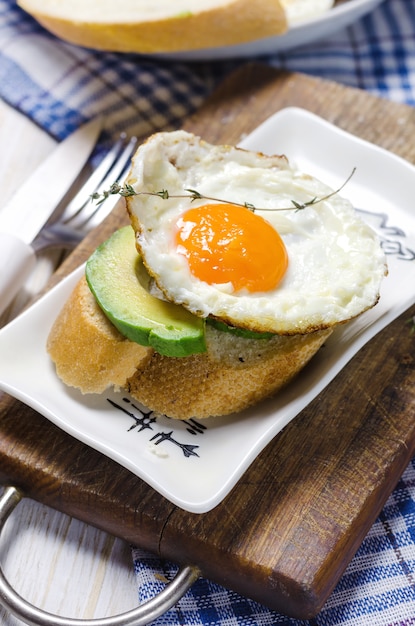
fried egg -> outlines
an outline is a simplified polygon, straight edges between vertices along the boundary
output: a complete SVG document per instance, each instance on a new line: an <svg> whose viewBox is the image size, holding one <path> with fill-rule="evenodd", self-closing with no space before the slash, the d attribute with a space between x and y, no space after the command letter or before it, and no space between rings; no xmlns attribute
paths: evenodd
<svg viewBox="0 0 415 626"><path fill-rule="evenodd" d="M214 146L185 131L156 133L136 151L127 181L136 194L127 198L127 207L136 236L137 246L147 269L165 298L183 306L200 317L213 317L230 325L255 331L282 334L302 334L329 327L352 318L375 305L378 300L381 281L386 272L385 258L376 235L357 215L351 203L319 180L292 167L284 156L269 156L229 146Z"/></svg>

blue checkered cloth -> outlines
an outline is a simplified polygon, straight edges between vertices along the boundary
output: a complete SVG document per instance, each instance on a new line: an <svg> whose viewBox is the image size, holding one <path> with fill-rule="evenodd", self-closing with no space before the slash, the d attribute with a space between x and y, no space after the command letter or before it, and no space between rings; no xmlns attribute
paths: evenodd
<svg viewBox="0 0 415 626"><path fill-rule="evenodd" d="M240 61L186 63L182 62L156 62L133 55L121 55L91 51L66 44L46 32L10 0L0 0L0 96L60 141L85 121L99 114L105 116L108 139L122 130L142 137L151 132L179 127L184 119L196 109L224 77L237 67ZM303 621L285 617L204 579L197 582L176 607L154 622L155 626L179 625L188 626L415 626L415 465L412 461L321 613L315 619ZM260 59L274 67L306 73L363 89L375 95L411 105L415 105L415 0L385 0L375 10L351 26L322 41ZM140 602L144 602L164 587L163 578L171 578L178 568L138 549L132 549Z"/></svg>
<svg viewBox="0 0 415 626"><path fill-rule="evenodd" d="M154 131L176 127L199 106L220 80L238 65L238 61L187 63L155 62L133 55L122 55L88 50L67 44L50 35L34 20L17 7L13 0L0 0L0 96L58 139L63 139L86 120L101 113L105 118L108 131L115 135L124 130L140 137ZM278 68L307 73L363 89L399 102L415 103L414 33L415 5L414 0L389 0L354 25L321 42L261 59Z"/></svg>

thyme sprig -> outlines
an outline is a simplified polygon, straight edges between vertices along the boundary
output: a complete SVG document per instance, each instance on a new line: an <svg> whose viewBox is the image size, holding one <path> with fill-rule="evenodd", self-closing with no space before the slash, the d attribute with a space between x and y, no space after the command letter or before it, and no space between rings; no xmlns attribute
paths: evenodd
<svg viewBox="0 0 415 626"><path fill-rule="evenodd" d="M355 166L350 174L340 187L326 195L321 197L315 197L302 203L295 200L291 200L292 206L273 208L270 207L257 209L254 204L247 202L241 203L205 195L194 189L189 188L184 190L187 193L177 194L170 194L168 190L164 189L155 192L145 191L136 191L133 186L127 183L122 185L118 182L114 182L109 189L102 192L96 192L90 196L92 199L97 201L97 205L103 203L109 196L118 194L122 197L129 197L142 195L159 197L163 199L179 198L189 198L191 202L198 200L209 200L214 202L237 205L248 209L255 213L256 210L267 211L282 211L291 210L300 211L316 204L327 200L341 192L342 190L350 180L356 171Z"/></svg>

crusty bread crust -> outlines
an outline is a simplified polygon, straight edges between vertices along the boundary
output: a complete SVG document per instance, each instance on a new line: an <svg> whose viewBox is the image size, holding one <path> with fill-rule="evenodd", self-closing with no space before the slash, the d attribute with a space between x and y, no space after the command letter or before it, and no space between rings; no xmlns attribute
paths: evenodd
<svg viewBox="0 0 415 626"><path fill-rule="evenodd" d="M83 277L77 285L56 320L49 334L47 349L56 367L57 374L65 384L78 388L84 393L101 393L111 387L124 388L136 399L150 409L178 419L196 418L200 419L215 415L224 415L239 411L275 393L295 376L314 355L332 331L328 330L303 335L289 336L276 336L271 339L245 339L207 326L206 333L208 353L179 358L164 357L147 348L125 339L109 321L99 307Z"/></svg>
<svg viewBox="0 0 415 626"><path fill-rule="evenodd" d="M201 10L195 1L187 3L192 10L179 12L174 2L168 1L163 15L150 19L148 14L140 14L140 7L144 3L130 0L121 0L113 5L117 9L108 12L108 18L101 2L81 2L77 0L68 0L58 3L47 0L18 0L19 6L36 18L46 29L63 39L81 46L118 52L149 53L173 52L234 45L281 34L287 30L286 14L279 0L215 0L204 2Z"/></svg>
<svg viewBox="0 0 415 626"><path fill-rule="evenodd" d="M48 338L47 349L55 364L58 376L69 386L77 387L84 393L100 393L110 387L124 387L127 378L133 375L137 366L151 358L152 350L130 341L123 337L102 312L83 277L77 285L53 325Z"/></svg>

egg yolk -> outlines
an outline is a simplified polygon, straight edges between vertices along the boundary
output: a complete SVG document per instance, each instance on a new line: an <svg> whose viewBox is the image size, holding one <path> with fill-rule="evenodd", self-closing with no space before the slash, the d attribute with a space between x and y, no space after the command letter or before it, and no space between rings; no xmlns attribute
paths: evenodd
<svg viewBox="0 0 415 626"><path fill-rule="evenodd" d="M274 289L284 276L288 263L287 251L281 237L268 221L244 207L231 204L208 204L190 209L179 218L175 235L176 251L186 257L192 274L197 278L209 284L232 283L235 292L245 288L250 292L265 292Z"/></svg>

